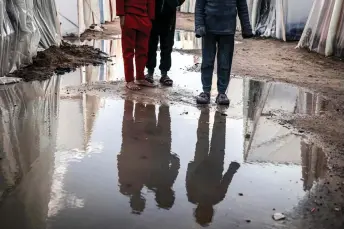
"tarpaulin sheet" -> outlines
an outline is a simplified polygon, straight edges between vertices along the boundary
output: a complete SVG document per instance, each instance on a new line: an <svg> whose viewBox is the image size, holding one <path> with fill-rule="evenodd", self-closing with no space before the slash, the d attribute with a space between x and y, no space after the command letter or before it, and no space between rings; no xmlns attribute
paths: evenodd
<svg viewBox="0 0 344 229"><path fill-rule="evenodd" d="M38 28L40 32L41 38L39 43L40 47L46 49L50 47L52 45L58 45L60 42L60 37L59 24L55 2L56 1L46 0L35 0L34 3L34 18L36 22Z"/></svg>
<svg viewBox="0 0 344 229"><path fill-rule="evenodd" d="M314 0L303 0L305 1L291 0L248 0L248 2L251 18L252 23L256 34L261 36L268 37L273 37L278 39L289 40L299 40L305 26L310 11Z"/></svg>
<svg viewBox="0 0 344 229"><path fill-rule="evenodd" d="M0 3L0 77L20 67L31 63L32 59L36 54L40 43L40 47L47 48L52 45L58 45L60 42L58 30L58 23L56 19L56 11L54 1L44 0L2 0Z"/></svg>
<svg viewBox="0 0 344 229"><path fill-rule="evenodd" d="M326 55L335 55L339 57L344 57L344 21L344 5L342 0L315 0L307 22L306 26L299 43L297 47L303 48Z"/></svg>
<svg viewBox="0 0 344 229"><path fill-rule="evenodd" d="M180 7L180 12L187 13L193 13L195 12L195 8L196 0L186 0Z"/></svg>

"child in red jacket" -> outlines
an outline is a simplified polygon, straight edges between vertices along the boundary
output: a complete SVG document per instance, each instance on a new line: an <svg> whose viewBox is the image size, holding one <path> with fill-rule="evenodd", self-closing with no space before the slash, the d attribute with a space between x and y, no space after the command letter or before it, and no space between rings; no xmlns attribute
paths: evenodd
<svg viewBox="0 0 344 229"><path fill-rule="evenodd" d="M155 0L116 0L116 8L117 14L120 18L120 22L122 30L122 35L121 39L122 43L122 49L124 64L125 77L127 84L127 88L131 90L140 90L140 86L154 87L155 85L149 82L145 79L144 71L147 60L149 38L153 20L155 16ZM134 68L133 59L135 55L136 71L136 82L134 82Z"/></svg>

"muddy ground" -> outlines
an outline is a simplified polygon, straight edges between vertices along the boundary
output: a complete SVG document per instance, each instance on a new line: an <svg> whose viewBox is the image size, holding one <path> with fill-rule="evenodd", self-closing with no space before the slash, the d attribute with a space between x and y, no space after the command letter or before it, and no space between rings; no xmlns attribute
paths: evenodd
<svg viewBox="0 0 344 229"><path fill-rule="evenodd" d="M37 56L33 60L33 64L18 70L8 75L8 76L13 77L17 77L21 78L25 81L39 80L40 81L48 79L54 74L62 74L73 71L78 67L85 65L96 65L103 64L104 62L109 60L107 54L102 52L101 51L90 46L85 45L79 46L74 45L63 42L60 47L53 46L48 49L44 51L38 52Z"/></svg>
<svg viewBox="0 0 344 229"><path fill-rule="evenodd" d="M315 117L314 115L305 117L292 117L287 121L303 131L310 132L320 136L319 140L323 142L328 147L333 147L341 150L344 146L344 118L344 65L343 61L332 58L327 58L318 54L309 52L306 50L296 49L297 42L283 42L271 39L258 39L242 40L239 32L235 38L244 43L236 46L232 72L235 75L252 77L286 82L310 89L317 92L321 93L326 101L328 110ZM103 33L89 31L82 35L82 39L109 39L114 35L120 34L120 30L119 21L105 24ZM194 14L178 13L176 29L194 31ZM188 50L184 52L201 56L201 50Z"/></svg>

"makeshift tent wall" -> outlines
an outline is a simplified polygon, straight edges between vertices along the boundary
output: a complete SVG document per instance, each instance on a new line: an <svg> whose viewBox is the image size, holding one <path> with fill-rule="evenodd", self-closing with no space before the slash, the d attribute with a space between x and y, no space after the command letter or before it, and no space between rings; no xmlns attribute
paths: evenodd
<svg viewBox="0 0 344 229"><path fill-rule="evenodd" d="M251 9L250 16L251 14L251 21L254 30L256 34L261 36L268 37L273 37L278 39L289 40L299 40L304 28L310 11L314 0L305 0L301 1L295 0L248 0L249 9Z"/></svg>
<svg viewBox="0 0 344 229"><path fill-rule="evenodd" d="M58 45L60 41L58 22L56 15L56 7L54 1L44 0L1 0L0 3L0 77L22 66L30 63L37 52L38 48L47 48L52 45Z"/></svg>
<svg viewBox="0 0 344 229"><path fill-rule="evenodd" d="M327 56L334 55L340 57L344 57L344 5L343 0L315 0L301 39L297 47L305 48L309 49L309 50L323 54Z"/></svg>
<svg viewBox="0 0 344 229"><path fill-rule="evenodd" d="M61 30L62 36L68 36L72 35L79 36L87 29L94 24L99 25L108 21L113 21L116 17L116 0L56 0L58 11L59 16L61 23Z"/></svg>

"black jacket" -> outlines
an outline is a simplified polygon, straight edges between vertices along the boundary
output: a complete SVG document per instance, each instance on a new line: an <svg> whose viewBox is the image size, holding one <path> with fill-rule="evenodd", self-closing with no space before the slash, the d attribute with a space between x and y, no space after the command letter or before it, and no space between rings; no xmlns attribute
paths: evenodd
<svg viewBox="0 0 344 229"><path fill-rule="evenodd" d="M156 0L155 2L156 16L169 16L176 13L177 7L181 6L185 1L186 0Z"/></svg>
<svg viewBox="0 0 344 229"><path fill-rule="evenodd" d="M196 35L200 36L204 36L208 32L213 34L222 35L231 35L235 34L236 28L236 18L238 14L241 24L243 36L248 36L252 35L252 29L250 24L248 8L246 0L196 0L195 13L195 23Z"/></svg>

